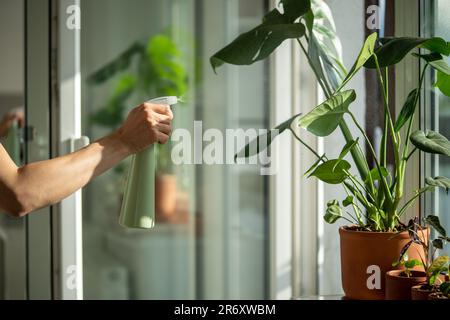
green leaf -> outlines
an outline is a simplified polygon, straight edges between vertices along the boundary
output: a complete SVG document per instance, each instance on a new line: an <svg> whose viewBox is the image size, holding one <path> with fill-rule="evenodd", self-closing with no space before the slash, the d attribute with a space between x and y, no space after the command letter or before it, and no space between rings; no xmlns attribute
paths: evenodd
<svg viewBox="0 0 450 320"><path fill-rule="evenodd" d="M450 53L450 49L446 41L441 38L428 38L430 39L423 38L400 37L396 38L387 38L381 39L382 45L375 50L375 51L380 67L385 67L397 64L404 59L407 54L414 49L419 47L425 49L448 56ZM371 58L364 66L368 68L376 68L375 58Z"/></svg>
<svg viewBox="0 0 450 320"><path fill-rule="evenodd" d="M376 31L369 36L367 38L355 62L353 66L350 70L347 76L344 80L340 87L340 89L344 87L354 76L372 57L374 53L376 41L378 37Z"/></svg>
<svg viewBox="0 0 450 320"><path fill-rule="evenodd" d="M429 63L433 68L443 73L448 76L450 75L450 66L443 60L437 60Z"/></svg>
<svg viewBox="0 0 450 320"><path fill-rule="evenodd" d="M445 189L447 193L448 194L450 187L450 179L449 179L445 177L439 177L441 176L434 178L428 177L430 178L426 178L426 184L430 187L437 187Z"/></svg>
<svg viewBox="0 0 450 320"><path fill-rule="evenodd" d="M431 278L436 278L441 272L446 270L448 268L448 264L450 260L448 256L444 255L437 258L433 261L428 270L428 273L433 277ZM435 281L431 281L430 285L434 284Z"/></svg>
<svg viewBox="0 0 450 320"><path fill-rule="evenodd" d="M417 266L422 266L422 264L419 260L413 259L414 260L409 260L405 262L404 266L409 269L411 269Z"/></svg>
<svg viewBox="0 0 450 320"><path fill-rule="evenodd" d="M437 81L435 85L442 93L448 97L450 97L450 76L440 71L438 71L437 74Z"/></svg>
<svg viewBox="0 0 450 320"><path fill-rule="evenodd" d="M117 73L126 69L130 66L133 57L137 54L142 54L146 48L139 43L135 43L125 51L117 58L113 61L109 63L93 74L87 79L90 84L100 84L104 82L109 79Z"/></svg>
<svg viewBox="0 0 450 320"><path fill-rule="evenodd" d="M447 138L440 134L436 132L429 130L426 133L420 130L413 132L410 138L412 144L420 150L428 153L445 155L450 156L450 142Z"/></svg>
<svg viewBox="0 0 450 320"><path fill-rule="evenodd" d="M436 230L441 236L446 237L447 235L445 230L442 226L440 222L439 217L432 215L428 215L425 220L427 224L428 224ZM449 183L450 181L450 180L448 181Z"/></svg>
<svg viewBox="0 0 450 320"><path fill-rule="evenodd" d="M324 214L324 219L327 223L332 224L333 224L338 220L343 217L343 213L341 207L340 209L339 203L335 200L331 201L327 204L327 208L325 216Z"/></svg>
<svg viewBox="0 0 450 320"><path fill-rule="evenodd" d="M429 54L421 54L413 53L412 55L415 57L421 58L427 62L432 62L438 60L442 60L443 58L441 54L434 52L433 52Z"/></svg>
<svg viewBox="0 0 450 320"><path fill-rule="evenodd" d="M280 0L283 5L284 10L284 14L289 18L291 22L294 22L296 19L305 14L311 9L311 1L309 0Z"/></svg>
<svg viewBox="0 0 450 320"><path fill-rule="evenodd" d="M354 197L352 196L348 196L342 203L344 207L347 207L354 204Z"/></svg>
<svg viewBox="0 0 450 320"><path fill-rule="evenodd" d="M324 155L314 163L304 174L304 176L308 176L323 160L325 155Z"/></svg>
<svg viewBox="0 0 450 320"><path fill-rule="evenodd" d="M300 126L317 136L323 137L332 134L338 126L342 120L346 112L348 112L349 105L356 99L356 94L354 90L350 90L338 93L329 99L313 109L313 110L301 118L299 122Z"/></svg>
<svg viewBox="0 0 450 320"><path fill-rule="evenodd" d="M388 170L384 167L380 167L380 170L377 169L379 168L373 168L370 172L370 177L371 177L373 181L379 181L381 180L380 173L381 170L382 178L388 177L390 175ZM370 180L369 176L368 176L365 181L366 184L370 182Z"/></svg>
<svg viewBox="0 0 450 320"><path fill-rule="evenodd" d="M343 160L337 165L336 164L337 160L330 160L318 166L310 176L313 176L326 183L331 184L339 184L347 179L347 173L351 166L347 161Z"/></svg>
<svg viewBox="0 0 450 320"><path fill-rule="evenodd" d="M125 102L135 89L137 82L136 78L132 75L125 74L127 75L122 76L116 85L112 97L108 101L106 106L97 111L91 116L90 121L95 124L106 127L110 128L114 128L120 125L124 121Z"/></svg>
<svg viewBox="0 0 450 320"><path fill-rule="evenodd" d="M281 134L285 131L290 128L292 124L301 114L298 114L286 121L277 126L273 129L264 134L259 135L257 138L251 141L242 149L235 155L235 162L239 158L247 158L256 155L260 153L269 147L277 136Z"/></svg>
<svg viewBox="0 0 450 320"><path fill-rule="evenodd" d="M394 127L395 131L395 132L399 132L402 128L411 118L414 114L416 109L416 106L418 91L419 90L415 89L414 90L410 92L404 105L399 115Z"/></svg>
<svg viewBox="0 0 450 320"><path fill-rule="evenodd" d="M250 65L266 58L280 45L287 39L300 38L305 34L305 28L303 24L299 23L293 23L300 15L305 13L310 9L309 1L299 1L295 3L291 0L287 0L283 3L286 10L282 15L276 8L269 13L263 18L263 23L251 30L242 34L225 47L213 55L210 59L211 64L214 70L226 63L237 65Z"/></svg>
<svg viewBox="0 0 450 320"><path fill-rule="evenodd" d="M443 294L448 295L450 294L450 281L446 281L448 282L445 282L441 284L439 289Z"/></svg>
<svg viewBox="0 0 450 320"><path fill-rule="evenodd" d="M432 242L434 248L441 250L443 249L443 240L441 239L434 239Z"/></svg>
<svg viewBox="0 0 450 320"><path fill-rule="evenodd" d="M345 145L340 154L336 163L337 166L345 157L358 143L359 142L359 138L358 137L356 141L352 140L351 140Z"/></svg>

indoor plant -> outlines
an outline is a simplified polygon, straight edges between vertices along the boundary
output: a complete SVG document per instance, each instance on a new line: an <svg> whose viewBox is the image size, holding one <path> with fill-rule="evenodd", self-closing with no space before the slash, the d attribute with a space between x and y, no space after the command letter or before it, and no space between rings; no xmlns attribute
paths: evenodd
<svg viewBox="0 0 450 320"><path fill-rule="evenodd" d="M333 223L340 219L347 219L352 225L340 229L343 288L347 297L358 299L384 299L384 276L381 287L369 288L367 284L367 272L373 264L380 268L382 276L392 268L392 262L409 239L406 231L394 238L393 234L406 229L400 219L421 195L437 187L450 188L450 180L444 177L428 178L425 187L419 190L402 206L401 201L404 197L405 176L407 163L417 151L450 156L450 142L437 132L412 131L414 116L421 93L424 77L428 68L433 68L438 74L437 86L445 95L450 95L450 68L442 58L450 54L450 45L441 38L426 39L410 37L379 39L375 32L367 38L352 68L348 72L340 60L332 28L326 28L333 25L324 1L296 0L281 0L282 10L274 9L265 15L260 25L241 35L211 57L212 68L216 69L225 63L240 65L249 65L266 58L286 39L295 39L306 57L326 98L324 102L305 115L296 115L245 146L236 156L248 157L263 151L277 136L285 131L290 131L298 141L316 156L318 160L306 173L330 184L341 184L349 196L342 201L334 200L328 202L325 217L326 222ZM384 129L378 153L349 107L356 98L356 92L350 89L344 90L347 84L363 68L376 69L384 99ZM397 119L391 114L387 78L388 68L400 62L412 51L418 48L426 50L425 54L412 53L424 62L418 85L405 99L405 103ZM319 137L327 137L339 127L345 138L346 142L338 159L329 159L325 154L321 155L303 141L294 128L295 124ZM363 151L360 140L353 137L348 125L349 121L354 122L376 163L371 165ZM389 172L387 163L388 144L392 144L394 157L393 170ZM351 164L344 159L349 155L353 158L358 174L352 173ZM421 247L413 243L418 251L411 254L412 259L418 259ZM346 212L347 207L352 209L353 213Z"/></svg>
<svg viewBox="0 0 450 320"><path fill-rule="evenodd" d="M422 265L418 260L413 259L409 259L408 255L405 253L400 259L393 264L393 267L402 267L405 269L395 270L391 270L386 273L386 300L411 300L411 288L416 285L418 285L426 281L426 273L421 270L416 270L415 268Z"/></svg>
<svg viewBox="0 0 450 320"><path fill-rule="evenodd" d="M162 96L175 96L180 97L186 94L188 86L187 72L182 60L182 52L168 35L158 34L151 37L146 42L137 42L132 45L115 59L90 76L88 80L90 84L100 85L120 74L116 85L105 106L91 116L92 123L114 129L124 122L128 104L127 100L134 95L135 101L143 101ZM160 222L172 222L177 221L175 217L177 201L177 180L172 168L170 158L170 142L167 146L157 145L157 167L155 199L156 219ZM124 170L119 166L115 169L120 173Z"/></svg>
<svg viewBox="0 0 450 320"><path fill-rule="evenodd" d="M431 241L429 229L422 227L419 223L417 218L411 221L408 226L408 231L410 238L410 240L401 251L398 261L402 261L413 243L420 245L423 249L424 255L420 257L420 260L410 260L410 263L416 266L422 266L425 272L426 279L423 282L412 287L411 291L412 299L415 300L427 300L429 295L437 290L437 288L440 284L442 276L448 274L449 264L450 259L448 255L437 256L437 251L443 249L444 246L450 239L447 235L446 231L441 225L439 218L433 215L429 215L424 220L425 224L435 230L438 235L438 237Z"/></svg>
<svg viewBox="0 0 450 320"><path fill-rule="evenodd" d="M429 299L430 300L446 300L450 299L450 281L447 281L442 283L437 291L437 292L430 294Z"/></svg>

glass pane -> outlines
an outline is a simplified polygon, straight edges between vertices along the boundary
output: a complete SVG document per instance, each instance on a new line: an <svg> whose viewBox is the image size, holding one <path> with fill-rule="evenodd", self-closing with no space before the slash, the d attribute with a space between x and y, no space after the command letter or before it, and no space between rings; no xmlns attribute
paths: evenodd
<svg viewBox="0 0 450 320"><path fill-rule="evenodd" d="M24 2L19 0L1 0L0 5L0 109L0 141L17 164L22 163L23 157L22 131L16 122L6 121L6 115L13 113L19 115L24 113L24 8ZM0 212L0 299L26 299L26 250L25 219L14 219Z"/></svg>
<svg viewBox="0 0 450 320"><path fill-rule="evenodd" d="M88 186L84 191L83 229L84 253L84 294L86 299L195 299L259 299L268 298L268 208L267 179L259 174L258 166L209 164L208 159L199 157L210 143L201 134L213 128L224 135L227 129L268 128L269 88L268 67L266 63L244 68L223 67L215 75L209 64L209 57L241 32L258 23L266 9L266 0L231 1L215 0L99 0L95 1L81 0L81 8L83 19L81 33L83 132L94 140L117 128L132 107L151 98L168 95L181 95L184 102L174 107L176 129L169 146L159 147L156 187L156 228L146 231L126 229L119 226L118 218L129 161L123 163ZM131 48L136 48L129 64L115 74L109 73L102 81L93 81L93 75L111 62L117 62L121 55ZM189 163L175 164L171 160L171 151L178 147L186 135L190 138Z"/></svg>
<svg viewBox="0 0 450 320"><path fill-rule="evenodd" d="M435 124L437 131L448 138L450 137L450 127L449 123L450 119L450 99L446 96L442 94L439 90L435 90L435 109L437 112ZM434 35L446 39L450 39L450 22L448 18L450 13L450 8L447 1L443 0L436 0L434 3ZM448 209L450 205L450 198L444 190L440 190L437 205L436 204L434 214L439 215L442 222L446 230L450 232L450 217ZM435 176L443 176L450 177L450 158L443 156L439 156L437 160L438 162L438 166L434 172ZM447 253L450 253L450 249L448 246L445 248ZM445 57L447 63L450 63L450 59ZM433 80L437 76L433 74ZM432 110L430 110L429 117L431 114ZM426 214L432 213L431 211Z"/></svg>

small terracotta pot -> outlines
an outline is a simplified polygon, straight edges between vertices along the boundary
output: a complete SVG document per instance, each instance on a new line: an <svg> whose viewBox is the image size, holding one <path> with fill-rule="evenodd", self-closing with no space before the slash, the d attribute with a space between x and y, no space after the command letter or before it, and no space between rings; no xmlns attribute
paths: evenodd
<svg viewBox="0 0 450 320"><path fill-rule="evenodd" d="M397 260L402 249L410 239L407 232L403 232L399 234L388 232L373 232L355 231L345 227L339 229L340 236L341 254L342 287L347 298L359 300L385 300L385 273L398 268L392 267L392 263ZM423 250L418 244L412 244L408 252L410 259L420 259L420 255L424 255ZM425 229L424 235L430 231Z"/></svg>
<svg viewBox="0 0 450 320"><path fill-rule="evenodd" d="M440 293L432 293L428 296L428 300L450 300L450 298L446 296L445 297L442 293L438 292Z"/></svg>
<svg viewBox="0 0 450 320"><path fill-rule="evenodd" d="M172 215L174 215L176 210L177 198L177 177L174 175L164 174L160 174L156 176L156 180L155 201L156 217L157 221L164 222L170 222L172 219Z"/></svg>
<svg viewBox="0 0 450 320"><path fill-rule="evenodd" d="M409 277L403 274L405 272L402 270L391 270L386 273L386 283L385 300L411 300L411 288L417 285L426 281L426 273L423 271L419 271L411 270L411 276Z"/></svg>
<svg viewBox="0 0 450 320"><path fill-rule="evenodd" d="M421 287L425 284L423 282L422 284L414 286L411 289L411 294L412 300L428 300L431 293L433 293L433 290L431 289L424 289Z"/></svg>

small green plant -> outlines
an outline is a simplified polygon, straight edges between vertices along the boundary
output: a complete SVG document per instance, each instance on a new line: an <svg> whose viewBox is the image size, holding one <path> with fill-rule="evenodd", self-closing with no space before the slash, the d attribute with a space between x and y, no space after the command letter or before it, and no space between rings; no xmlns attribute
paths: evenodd
<svg viewBox="0 0 450 320"><path fill-rule="evenodd" d="M405 178L407 165L416 151L450 157L450 141L439 133L432 131L413 131L414 119L420 99L427 70L432 69L437 73L436 87L445 95L450 96L450 68L442 56L450 56L450 44L442 38L378 38L377 32L368 36L351 68L347 71L340 57L340 44L336 34L331 11L323 0L281 0L282 10L274 9L265 15L261 24L241 35L210 58L214 70L226 63L237 65L249 65L266 58L286 39L295 39L304 54L327 99L306 115L296 115L243 148L235 157L249 157L259 153L269 146L278 135L289 130L297 140L319 159L306 173L310 177L314 177L328 184L341 185L348 195L346 199L329 201L324 218L329 223L334 223L340 219L345 219L356 225L360 230L390 232L404 228L400 220L420 196L437 188L442 188L449 192L450 179L443 177L428 178L424 187L416 191L413 197L402 204L405 193ZM379 150L375 150L374 144L369 138L350 107L358 97L354 89L345 89L350 80L364 68L376 70L383 97L384 118L383 133ZM402 61L410 53L424 64L417 87L408 94L398 118L391 114L391 102L389 98L388 69ZM318 137L327 137L339 128L346 141L338 158L330 158L325 154L319 154L298 135L294 127L299 127ZM394 160L393 170L388 170L388 144L392 144ZM375 162L370 164L363 149L363 140ZM351 123L355 124L360 138L355 138L349 127ZM356 166L356 173L347 159L350 155Z"/></svg>
<svg viewBox="0 0 450 320"><path fill-rule="evenodd" d="M412 274L412 270L416 267L421 266L423 266L422 262L416 259L409 259L408 254L405 254L402 258L392 264L393 267L403 267L404 269L403 273L404 273L406 277L410 278Z"/></svg>
<svg viewBox="0 0 450 320"><path fill-rule="evenodd" d="M427 279L426 289L435 289L439 275L448 275L449 267L450 257L446 255L441 256L437 256L437 251L443 249L444 246L450 239L447 235L446 230L441 226L438 216L430 215L424 219L425 225L433 229L438 233L438 237L431 241L430 236L430 232L426 228L421 226L417 218L410 221L407 228L410 236L410 240L403 248L400 254L399 260L392 265L395 266L402 266L406 267L405 273L409 277L410 273L410 269L416 266L423 266ZM421 261L414 259L408 261L407 253L413 243L417 244L422 247L425 256L421 257Z"/></svg>
<svg viewBox="0 0 450 320"><path fill-rule="evenodd" d="M132 95L139 101L143 101L162 96L175 96L180 97L186 94L188 87L188 79L187 72L182 60L183 55L181 51L168 35L158 34L149 38L147 42L137 42L132 45L115 59L103 67L88 78L88 83L94 85L100 85L110 80L115 76L120 75L111 95L107 100L106 105L98 111L91 115L91 123L113 129L122 124L125 118L128 107L127 102ZM166 172L171 170L170 155L170 146L158 146L158 170Z"/></svg>

